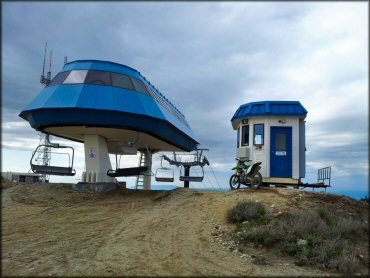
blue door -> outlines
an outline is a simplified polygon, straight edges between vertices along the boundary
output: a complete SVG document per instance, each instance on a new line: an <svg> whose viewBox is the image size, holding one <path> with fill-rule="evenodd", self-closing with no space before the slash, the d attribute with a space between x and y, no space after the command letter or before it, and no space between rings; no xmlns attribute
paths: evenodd
<svg viewBox="0 0 370 278"><path fill-rule="evenodd" d="M292 127L271 127L270 138L270 177L283 177L292 178Z"/></svg>

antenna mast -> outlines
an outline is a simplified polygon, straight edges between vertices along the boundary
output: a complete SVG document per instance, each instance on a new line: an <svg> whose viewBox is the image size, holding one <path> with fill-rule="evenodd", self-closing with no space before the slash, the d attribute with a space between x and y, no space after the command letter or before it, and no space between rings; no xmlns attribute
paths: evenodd
<svg viewBox="0 0 370 278"><path fill-rule="evenodd" d="M51 155L49 146L51 143L50 141L51 137L50 135L42 132L39 133L40 138L39 145L43 145L43 148L40 148L37 159L42 161L42 164L46 166L50 165ZM49 71L47 73L47 77L44 76L45 70L46 55L47 49L47 43L46 41L45 46L43 64L42 74L40 78L40 83L45 85L45 87L50 83L51 79L52 55L52 51L50 51ZM49 175L43 174L41 177L41 181L44 183L49 182Z"/></svg>
<svg viewBox="0 0 370 278"><path fill-rule="evenodd" d="M50 51L50 55L49 66L49 71L47 73L47 81L46 85L48 85L50 83L51 79L51 75L52 59L52 51Z"/></svg>
<svg viewBox="0 0 370 278"><path fill-rule="evenodd" d="M51 52L50 50L49 72L48 70L46 78L44 74L45 72L45 65L46 59L47 45L47 41L45 44L44 56L43 63L43 67L42 74L40 78L40 83L45 85L46 86L50 83L51 79L51 75L52 57L52 50Z"/></svg>

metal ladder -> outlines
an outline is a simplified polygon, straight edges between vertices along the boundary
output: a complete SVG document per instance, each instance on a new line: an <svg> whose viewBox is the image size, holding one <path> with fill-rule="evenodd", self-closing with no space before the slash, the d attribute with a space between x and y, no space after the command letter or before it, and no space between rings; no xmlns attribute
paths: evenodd
<svg viewBox="0 0 370 278"><path fill-rule="evenodd" d="M137 175L136 181L136 185L135 188L138 189L144 189L144 175ZM145 152L141 152L140 154L139 167L144 166L145 166L146 162L146 156Z"/></svg>

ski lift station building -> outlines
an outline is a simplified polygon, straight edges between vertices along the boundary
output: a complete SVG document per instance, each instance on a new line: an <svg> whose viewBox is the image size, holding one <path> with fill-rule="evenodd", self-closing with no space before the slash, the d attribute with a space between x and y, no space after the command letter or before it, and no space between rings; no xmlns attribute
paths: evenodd
<svg viewBox="0 0 370 278"><path fill-rule="evenodd" d="M236 157L242 160L251 160L254 162L262 162L260 173L263 177L263 183L272 184L298 185L305 176L305 119L308 112L299 101L263 101L248 103L241 105L237 110L231 120L233 129L237 131L237 146Z"/></svg>

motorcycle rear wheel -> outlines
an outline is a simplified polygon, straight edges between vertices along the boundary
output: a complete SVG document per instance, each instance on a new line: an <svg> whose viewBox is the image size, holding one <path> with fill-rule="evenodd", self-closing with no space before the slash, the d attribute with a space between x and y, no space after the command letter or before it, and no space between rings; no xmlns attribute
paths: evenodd
<svg viewBox="0 0 370 278"><path fill-rule="evenodd" d="M253 179L250 184L252 189L258 189L262 184L262 175L258 172L252 177Z"/></svg>
<svg viewBox="0 0 370 278"><path fill-rule="evenodd" d="M232 190L237 189L241 188L240 187L240 179L238 175L234 174L230 177L229 183L230 187Z"/></svg>

